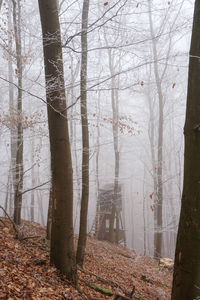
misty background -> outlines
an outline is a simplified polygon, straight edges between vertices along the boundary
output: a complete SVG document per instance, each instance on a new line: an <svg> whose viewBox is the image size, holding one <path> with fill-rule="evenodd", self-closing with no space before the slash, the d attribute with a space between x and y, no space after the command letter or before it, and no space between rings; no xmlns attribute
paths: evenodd
<svg viewBox="0 0 200 300"><path fill-rule="evenodd" d="M88 222L88 233L92 230L95 219L98 190L114 183L114 163L112 94L113 92L118 101L119 180L122 191L122 218L126 234L127 246L139 253L152 256L154 252L154 205L160 205L156 202L154 190L154 176L158 166L152 161L152 150L156 153L158 145L159 109L158 90L155 72L155 63L159 74L163 98L163 158L162 162L163 212L163 226L155 229L163 234L162 256L173 257L175 245L181 198L182 187L184 146L183 141L183 133L187 86L188 63L193 7L192 1L184 0L161 1L157 0L151 1L152 5L149 11L148 1L121 0L99 1L91 2L89 16L88 45L88 115L90 130L90 188ZM50 158L45 93L44 71L40 22L37 1L21 1L22 13L23 93L24 165L23 209L22 218L31 221L31 207L34 207L34 221L46 226L50 184ZM78 234L81 188L81 130L79 97L81 44L80 43L81 17L81 1L59 1L60 20L62 32L63 52L70 135L73 163L74 189L74 231ZM13 189L11 171L12 166L10 153L11 141L11 128L17 124L17 118L10 118L9 93L12 88L15 102L17 98L17 70L14 54L15 49L11 16L10 1L4 1L1 9L0 24L0 62L0 88L1 92L0 123L0 149L1 155L0 166L0 204L5 207L6 203L8 214L13 215ZM9 85L9 61L12 65L13 82ZM152 18L153 32L150 24Z"/></svg>

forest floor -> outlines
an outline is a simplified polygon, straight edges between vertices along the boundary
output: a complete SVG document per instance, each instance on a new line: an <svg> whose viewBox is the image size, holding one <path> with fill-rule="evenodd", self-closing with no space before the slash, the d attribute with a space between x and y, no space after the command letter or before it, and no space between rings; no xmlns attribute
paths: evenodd
<svg viewBox="0 0 200 300"><path fill-rule="evenodd" d="M170 295L172 276L172 271L159 266L158 262L150 258L139 255L121 246L117 246L107 242L98 241L91 237L88 237L84 268L83 270L78 270L78 289L73 286L50 264L49 257L49 247L45 241L45 228L36 223L24 221L20 229L20 235L18 240L15 236L15 233L9 220L4 218L0 218L0 299L19 300L34 300L41 299L45 300L54 299L114 299L115 294L128 294L135 286L135 290L133 299L148 300L165 300L170 299ZM29 238L32 236L38 236L34 238ZM109 291L113 293L108 296Z"/></svg>

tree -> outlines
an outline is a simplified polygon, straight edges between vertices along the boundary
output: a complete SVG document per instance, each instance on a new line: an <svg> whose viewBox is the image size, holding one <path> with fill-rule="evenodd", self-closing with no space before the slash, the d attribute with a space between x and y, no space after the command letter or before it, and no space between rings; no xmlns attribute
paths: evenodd
<svg viewBox="0 0 200 300"><path fill-rule="evenodd" d="M87 34L88 22L89 4L89 0L84 0L83 4L82 17L82 27L81 40L82 48L81 71L81 77L80 81L81 85L81 96L80 100L81 110L82 137L82 190L81 205L80 222L80 226L78 243L77 254L76 259L78 264L82 266L83 265L87 234L87 220L88 210L89 188L89 132L88 128L87 105Z"/></svg>
<svg viewBox="0 0 200 300"><path fill-rule="evenodd" d="M116 242L118 245L119 239L119 198L118 200L119 194L119 185L120 163L119 137L119 91L118 89L120 85L121 57L121 53L116 53L115 50L110 48L109 45L108 38L106 34L106 30L104 27L104 37L106 44L108 56L108 63L111 81L111 86L110 91L111 95L112 117L112 131L113 139L114 161L114 175L113 192L113 196L111 212L110 218L109 229L109 241L113 243ZM114 43L115 45L121 35L114 36ZM118 31L120 31L121 21L119 17L119 24ZM118 77L115 77L116 70L119 72ZM116 221L116 227L114 225Z"/></svg>
<svg viewBox="0 0 200 300"><path fill-rule="evenodd" d="M114 164L114 189L113 198L112 209L110 218L109 235L109 241L113 243L115 242L118 243L119 229L119 219L118 206L119 184L119 170L120 162L119 143L118 134L119 110L118 91L116 87L117 85L116 78L112 75L114 75L114 54L113 56L111 50L108 50L109 64L110 73L112 78L111 81L111 91L112 113L112 120L113 118L112 127L113 139L114 155L115 159ZM116 218L116 237L115 235L114 224Z"/></svg>
<svg viewBox="0 0 200 300"><path fill-rule="evenodd" d="M200 291L200 238L199 234L200 230L200 186L199 182L200 174L200 105L199 101L200 89L200 66L199 62L200 54L200 2L197 0L195 2L193 26L190 52L189 71L188 86L187 101L186 118L184 130L185 142L184 169L184 179L181 210L175 255L175 260L173 280L172 297L173 300L178 300L199 299Z"/></svg>
<svg viewBox="0 0 200 300"><path fill-rule="evenodd" d="M166 186L165 182L166 174L166 167L165 163L166 159L169 159L165 152L166 148L166 131L167 105L169 94L169 89L166 89L167 84L169 88L167 76L168 78L170 62L174 55L173 43L174 41L173 31L176 32L177 21L183 2L178 5L178 11L171 12L168 9L162 18L162 14L160 23L153 20L157 18L153 13L157 8L153 6L154 0L148 0L148 14L152 49L153 67L149 66L150 77L149 84L152 84L152 80L154 77L155 83L156 98L154 102L152 95L152 88L147 91L148 104L150 117L149 128L149 138L151 150L152 168L151 174L152 172L154 190L153 195L154 203L151 208L154 212L154 258L161 258L163 242L165 237L163 232L163 228L165 221L165 208L167 204L166 197ZM158 115L158 122L156 127L156 115ZM160 59L162 62L160 65ZM166 34L167 40L165 37Z"/></svg>
<svg viewBox="0 0 200 300"><path fill-rule="evenodd" d="M12 0L13 6L13 20L15 36L16 50L17 69L16 70L18 81L17 109L18 115L17 134L16 157L15 183L14 194L14 221L17 225L21 223L21 212L22 200L23 178L23 137L22 114L22 82L23 72L22 53L21 30L21 5L20 0Z"/></svg>
<svg viewBox="0 0 200 300"><path fill-rule="evenodd" d="M32 151L31 160L32 165L31 172L31 177L32 185L34 188L35 184L35 178L34 161L34 137L33 137L31 145L31 153ZM31 222L34 222L35 220L35 203L34 190L32 190L31 193L31 199L30 216Z"/></svg>
<svg viewBox="0 0 200 300"><path fill-rule="evenodd" d="M53 201L52 196L52 189L50 186L49 197L49 201L48 210L47 219L46 234L46 239L49 240L51 239L51 234L52 218L52 208L53 210L52 205L53 204L52 201L53 203L52 199Z"/></svg>
<svg viewBox="0 0 200 300"><path fill-rule="evenodd" d="M13 41L12 26L12 4L11 2L8 6L8 23L7 27L8 33L8 67L9 89L9 107L10 119L14 119L14 113L16 113L17 109L17 101L14 101L14 88L13 81L14 83L13 76L13 64L12 45ZM11 144L10 150L11 154L10 173L11 180L10 189L14 191L13 195L17 195L16 194L15 192L17 188L16 179L16 165L17 143L17 129L15 125L11 124L10 129L10 146ZM13 196L10 196L10 207L13 200ZM11 193L9 194L11 195L13 194ZM10 214L12 213L10 210Z"/></svg>
<svg viewBox="0 0 200 300"><path fill-rule="evenodd" d="M50 253L51 262L72 282L76 282L76 271L74 251L73 215L73 183L71 154L69 138L67 114L66 111L66 102L64 78L60 27L58 13L57 0L39 0L39 6L42 29L45 72L46 90L47 105L50 142L51 161L52 183L52 200L53 198L52 213L51 246Z"/></svg>

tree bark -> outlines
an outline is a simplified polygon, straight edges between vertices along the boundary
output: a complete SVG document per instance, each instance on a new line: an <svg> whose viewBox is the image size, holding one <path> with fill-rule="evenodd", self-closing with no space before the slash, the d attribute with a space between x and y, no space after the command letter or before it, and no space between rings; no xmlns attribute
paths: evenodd
<svg viewBox="0 0 200 300"><path fill-rule="evenodd" d="M100 146L100 127L99 123L100 115L100 92L98 92L97 108L96 113L97 117L97 121L96 125L97 129L96 148L95 169L96 167L95 171L96 189L96 207L95 226L95 237L98 238L99 220L100 203L99 202L99 188L100 184L99 179L99 164Z"/></svg>
<svg viewBox="0 0 200 300"><path fill-rule="evenodd" d="M152 9L151 4L151 0L148 1L149 13L149 20L152 43L154 62L154 72L156 83L158 97L159 107L159 114L158 135L158 139L157 162L157 203L154 212L154 258L160 258L161 254L163 237L162 233L163 219L162 215L163 197L163 184L162 180L163 174L163 104L164 106L163 99L162 86L161 79L159 74L158 65L158 59L157 48L154 31L153 26L152 16L151 9Z"/></svg>
<svg viewBox="0 0 200 300"><path fill-rule="evenodd" d="M51 234L52 218L52 211L53 207L52 209L53 204L52 193L52 187L50 188L49 197L49 202L48 209L47 222L46 237L47 240L50 240L51 238Z"/></svg>
<svg viewBox="0 0 200 300"><path fill-rule="evenodd" d="M195 2L193 26L190 53L187 102L185 128L184 126L185 144L184 167L184 179L182 199L182 203L176 247L175 256L175 261L173 279L172 300L186 300L199 299L200 293L200 183L200 101L199 94L200 96L200 64L199 60L200 56L200 2L197 0Z"/></svg>
<svg viewBox="0 0 200 300"><path fill-rule="evenodd" d="M10 146L11 156L11 164L10 185L9 189L10 195L9 200L10 202L10 209L12 205L13 205L14 199L13 195L15 195L16 187L16 165L17 143L17 129L15 124L11 124L10 131L10 142L11 148ZM16 113L17 109L17 103L16 99L14 102L14 88L13 81L14 83L13 76L13 64L12 60L13 60L12 54L8 53L8 67L9 89L9 111L11 120L14 119L14 113ZM12 49L13 38L11 33L12 31L12 3L9 3L8 8L8 43L9 49ZM10 215L12 215L12 213L11 208L10 211ZM12 191L13 188L13 193Z"/></svg>
<svg viewBox="0 0 200 300"><path fill-rule="evenodd" d="M114 76L114 64L112 55L111 50L108 50L109 65L110 73L112 78L111 81L112 86L111 87L111 91L112 113L112 124L113 142L115 159L114 184L114 190L112 208L110 219L109 234L109 241L113 243L116 242L118 245L119 233L119 218L118 203L119 181L119 168L120 156L119 149L118 128L119 109L118 100L118 90L116 89L117 83L116 85L116 80ZM115 217L116 219L116 236L115 234L114 227Z"/></svg>
<svg viewBox="0 0 200 300"><path fill-rule="evenodd" d="M81 98L80 102L81 106L81 114L82 136L82 190L81 205L80 220L80 224L78 244L76 260L77 264L83 265L86 244L87 232L87 218L88 210L89 188L89 132L88 128L87 107L87 48L87 34L88 22L89 4L89 0L84 0L83 4L82 19L82 29L81 40L82 48L81 71L81 80L80 78L81 86Z"/></svg>
<svg viewBox="0 0 200 300"><path fill-rule="evenodd" d="M5 199L5 203L4 207L6 212L8 211L8 207L9 193L10 179L10 171L9 169L7 183L6 195ZM6 217L5 213L4 216Z"/></svg>
<svg viewBox="0 0 200 300"><path fill-rule="evenodd" d="M16 167L15 176L14 207L14 222L19 225L21 221L22 194L21 194L23 187L23 138L22 115L22 77L23 71L22 60L22 56L21 33L21 5L20 0L12 0L13 6L13 18L15 37L16 48L17 66L17 70L16 70L18 81L18 88L17 105L18 121L17 128L17 132Z"/></svg>
<svg viewBox="0 0 200 300"><path fill-rule="evenodd" d="M50 257L52 263L72 282L76 282L76 269L74 251L73 213L73 180L71 155L66 108L66 103L63 64L60 27L58 13L58 9L56 0L38 0L39 4L41 22L42 26L45 73L48 119L50 142L51 161L52 181L52 195L53 199L52 218Z"/></svg>
<svg viewBox="0 0 200 300"><path fill-rule="evenodd" d="M31 145L31 162L32 166L31 171L31 175L32 187L36 186L35 185L35 180L34 163L34 137L33 137ZM33 189L31 192L31 203L30 214L31 222L34 222L35 216L34 211L35 213L35 192Z"/></svg>

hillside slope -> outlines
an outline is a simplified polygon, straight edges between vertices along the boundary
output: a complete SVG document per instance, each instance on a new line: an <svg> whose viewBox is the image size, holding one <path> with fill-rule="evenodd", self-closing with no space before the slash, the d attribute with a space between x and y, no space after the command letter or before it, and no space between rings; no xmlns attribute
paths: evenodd
<svg viewBox="0 0 200 300"><path fill-rule="evenodd" d="M84 269L78 271L79 278L78 283L78 288L73 287L49 262L49 248L45 241L45 228L36 223L26 222L19 229L21 234L20 240L15 238L15 234L10 223L7 219L1 218L0 221L0 299L18 300L57 299L113 299L115 293L129 294L135 285L134 299L156 300L154 299L163 300L170 299L170 291L171 287L172 271L159 267L157 262L153 259L138 255L128 249L105 242L98 241L91 237L88 237ZM108 295L109 292L113 292L113 295Z"/></svg>

